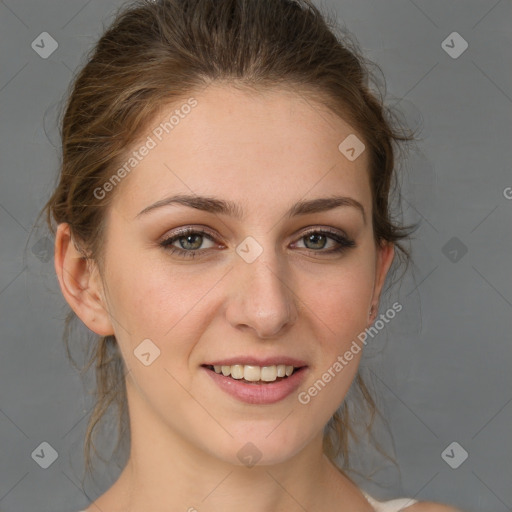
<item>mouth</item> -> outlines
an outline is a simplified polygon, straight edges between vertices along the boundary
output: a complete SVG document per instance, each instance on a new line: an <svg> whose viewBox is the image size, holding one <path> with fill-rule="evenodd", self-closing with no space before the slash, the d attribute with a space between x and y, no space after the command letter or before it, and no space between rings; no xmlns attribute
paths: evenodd
<svg viewBox="0 0 512 512"><path fill-rule="evenodd" d="M252 405L266 405L275 404L290 397L304 382L308 376L308 366L295 366L283 364L272 365L269 360L265 366L235 364L229 365L205 364L201 365L204 372L210 377L212 382L225 393L244 403ZM288 363L302 364L302 362L288 359ZM237 362L228 360L223 362ZM277 361L282 363L282 358Z"/></svg>
<svg viewBox="0 0 512 512"><path fill-rule="evenodd" d="M286 380L307 366L302 366L298 367L290 365L281 364L261 367L254 365L246 365L237 364L233 365L201 365L208 370L231 379L248 384L257 385L267 385Z"/></svg>

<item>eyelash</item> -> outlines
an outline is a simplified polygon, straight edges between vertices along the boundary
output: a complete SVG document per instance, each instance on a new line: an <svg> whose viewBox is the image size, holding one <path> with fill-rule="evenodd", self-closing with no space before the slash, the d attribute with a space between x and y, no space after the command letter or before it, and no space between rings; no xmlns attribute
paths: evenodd
<svg viewBox="0 0 512 512"><path fill-rule="evenodd" d="M160 242L159 245L172 254L176 254L179 256L194 258L197 254L208 250L209 249L191 250L189 251L172 246L171 244L180 239L190 235L199 235L207 238L214 243L215 239L206 231L199 229L187 228L172 236ZM329 230L312 230L302 235L301 240L312 234L329 235L326 237L333 240L339 244L339 247L325 251L321 249L317 250L311 249L305 249L310 252L317 253L331 254L344 252L348 249L352 248L356 246L355 242L336 232Z"/></svg>

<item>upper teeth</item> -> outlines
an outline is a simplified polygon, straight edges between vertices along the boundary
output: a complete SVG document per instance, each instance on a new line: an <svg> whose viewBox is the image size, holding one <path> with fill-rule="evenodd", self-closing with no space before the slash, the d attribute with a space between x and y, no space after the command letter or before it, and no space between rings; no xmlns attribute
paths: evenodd
<svg viewBox="0 0 512 512"><path fill-rule="evenodd" d="M281 365L277 365L261 367L252 365L236 365L226 366L214 365L214 369L216 373L221 373L225 376L231 375L232 378L237 379L244 379L248 381L255 382L261 380L267 382L275 381L279 377L290 376L293 372L295 366Z"/></svg>

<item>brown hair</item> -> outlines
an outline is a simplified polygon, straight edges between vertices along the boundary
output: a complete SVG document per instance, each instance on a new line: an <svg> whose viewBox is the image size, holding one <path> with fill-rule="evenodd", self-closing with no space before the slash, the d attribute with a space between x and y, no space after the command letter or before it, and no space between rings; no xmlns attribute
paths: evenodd
<svg viewBox="0 0 512 512"><path fill-rule="evenodd" d="M175 102L215 82L258 91L271 87L290 88L307 99L325 107L342 117L362 135L369 154L369 171L372 190L374 238L376 243L391 242L400 250L398 257L409 262L410 254L399 242L409 236L408 230L394 221L389 201L392 183L398 188L395 168L398 143L415 140L412 134L398 129L400 123L384 102L381 93L370 88L374 78L369 68L375 64L366 60L348 32L343 33L328 14L322 14L310 0L139 0L123 8L89 54L86 63L73 82L61 122L62 160L58 185L43 209L49 229L55 235L52 219L57 223L69 223L73 238L88 259L97 263L101 272L104 241L105 213L114 191L99 201L92 193L110 178L130 146L137 140L162 106ZM94 362L96 369L96 402L88 423L84 448L86 467L89 472L91 445L97 455L92 433L112 403L118 410L118 447L125 428L129 432L123 362L114 336L96 336L90 340L89 362L81 370L85 373ZM348 435L356 436L345 400L324 430L324 452L341 469L337 462L341 457L341 467L348 469ZM371 415L369 429L376 412L376 405L358 372L355 382ZM69 328L76 315L71 310L66 319L64 337L69 358Z"/></svg>

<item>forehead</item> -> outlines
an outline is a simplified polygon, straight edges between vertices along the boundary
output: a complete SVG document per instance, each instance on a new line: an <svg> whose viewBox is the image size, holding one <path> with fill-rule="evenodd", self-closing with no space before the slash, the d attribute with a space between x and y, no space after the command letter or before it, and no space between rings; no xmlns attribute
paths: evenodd
<svg viewBox="0 0 512 512"><path fill-rule="evenodd" d="M117 187L115 200L116 206L132 217L151 202L157 201L172 193L207 194L222 198L239 201L245 205L244 210L264 206L268 210L271 205L287 205L294 200L337 194L352 195L364 204L369 204L371 196L367 171L368 157L366 150L352 162L340 151L339 146L348 136L362 138L345 120L335 115L322 106L291 90L275 89L262 92L242 91L229 86L211 85L205 90L179 102L162 107L127 154L126 162L134 150L139 153L136 163ZM141 151L144 146L150 149Z"/></svg>

